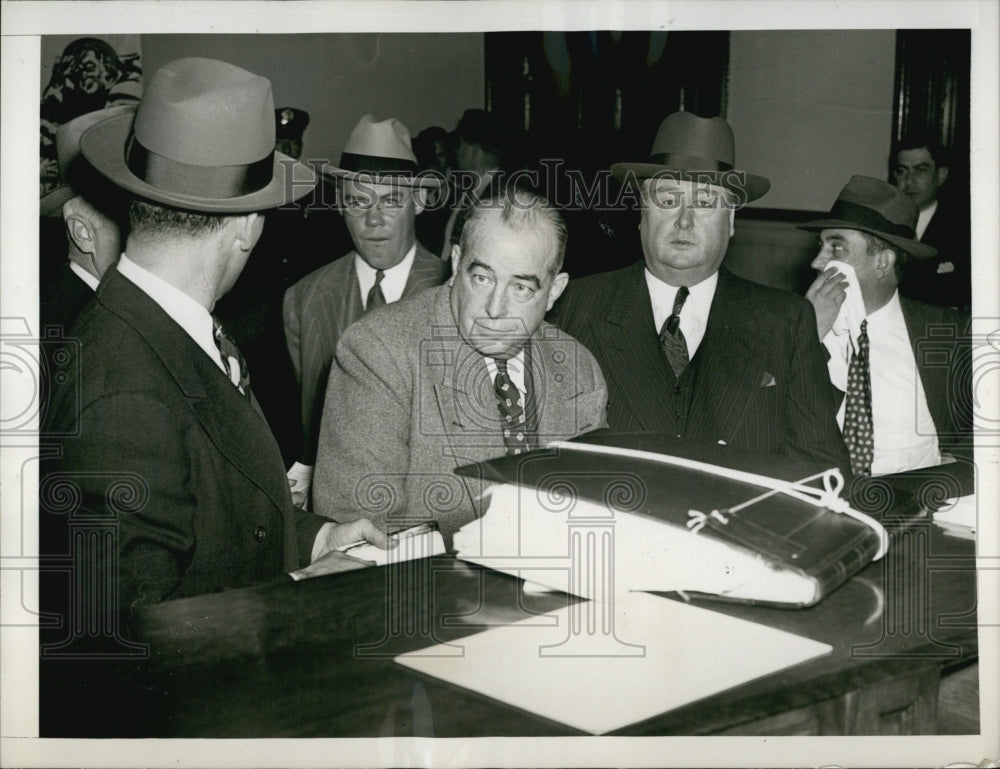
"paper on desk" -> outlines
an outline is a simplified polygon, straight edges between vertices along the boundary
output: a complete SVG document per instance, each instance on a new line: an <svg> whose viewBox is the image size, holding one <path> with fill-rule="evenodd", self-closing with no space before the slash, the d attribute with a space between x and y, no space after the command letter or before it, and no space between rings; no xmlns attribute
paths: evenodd
<svg viewBox="0 0 1000 769"><path fill-rule="evenodd" d="M435 530L417 535L400 539L397 546L388 550L382 549L374 545L368 544L353 547L345 552L351 556L365 561L374 561L377 566L383 566L388 564L399 563L410 560L444 554L446 550L443 538L439 531Z"/></svg>
<svg viewBox="0 0 1000 769"><path fill-rule="evenodd" d="M541 627L535 619L498 627L448 644L464 646L464 657L427 655L427 649L395 658L401 665L592 734L603 734L831 652L830 645L694 606L645 593L630 593L617 596L613 605L587 601L552 613L558 620L558 625ZM603 633L602 608L614 606L613 636ZM579 621L583 633L571 635L570 628L574 614ZM587 634L588 618L596 619L595 632Z"/></svg>
<svg viewBox="0 0 1000 769"><path fill-rule="evenodd" d="M951 534L965 538L973 539L976 528L976 521L977 509L976 494L963 497L948 499L941 508L933 514L933 521Z"/></svg>

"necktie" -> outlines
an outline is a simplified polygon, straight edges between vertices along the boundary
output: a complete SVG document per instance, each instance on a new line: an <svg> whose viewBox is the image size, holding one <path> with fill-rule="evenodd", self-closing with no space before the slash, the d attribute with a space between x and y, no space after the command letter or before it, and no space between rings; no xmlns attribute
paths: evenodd
<svg viewBox="0 0 1000 769"><path fill-rule="evenodd" d="M528 449L528 440L526 434L525 412L523 396L510 379L505 360L495 360L497 372L494 382L494 389L497 397L499 411L503 420L502 430L506 452L508 456L519 454Z"/></svg>
<svg viewBox="0 0 1000 769"><path fill-rule="evenodd" d="M848 369L843 436L851 457L852 470L857 475L866 476L871 474L871 467L874 455L874 435L872 409L869 352L869 341L867 333L867 320L861 322L857 353L852 356Z"/></svg>
<svg viewBox="0 0 1000 769"><path fill-rule="evenodd" d="M386 301L380 285L384 277L384 270L377 270L376 273L375 281L367 296L366 311L370 311L375 308L385 305Z"/></svg>
<svg viewBox="0 0 1000 769"><path fill-rule="evenodd" d="M217 319L213 318L213 337L228 371L231 382L245 395L249 396L249 375L247 365L235 342L225 331Z"/></svg>
<svg viewBox="0 0 1000 769"><path fill-rule="evenodd" d="M678 379L686 367L689 361L686 341L680 327L680 312L690 290L686 287L680 287L677 291L671 315L665 320L660 332L660 338L661 346L669 364Z"/></svg>

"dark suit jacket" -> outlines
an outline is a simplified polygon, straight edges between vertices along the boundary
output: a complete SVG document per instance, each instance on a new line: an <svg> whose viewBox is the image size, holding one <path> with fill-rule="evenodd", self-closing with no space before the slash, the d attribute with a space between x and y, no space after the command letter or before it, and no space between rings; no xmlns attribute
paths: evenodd
<svg viewBox="0 0 1000 769"><path fill-rule="evenodd" d="M436 519L449 545L453 532L482 512L479 507L484 483L452 474L455 467L505 455L496 396L483 357L461 338L452 316L449 286L442 286L367 314L343 335L330 373L313 488L314 510L340 521L366 517L395 529L409 522ZM606 385L595 359L580 343L545 322L533 336L529 348L530 394L539 445L605 426Z"/></svg>
<svg viewBox="0 0 1000 769"><path fill-rule="evenodd" d="M287 290L284 298L283 311L285 335L301 394L303 437L302 460L310 465L314 462L328 374L340 338L344 331L365 313L354 262L356 251L345 256L311 273ZM450 263L435 256L418 244L416 253L402 298L443 283L450 274Z"/></svg>
<svg viewBox="0 0 1000 769"><path fill-rule="evenodd" d="M49 463L40 483L40 509L86 531L111 525L112 544L103 549L100 542L67 537L63 543L82 564L89 558L118 573L117 609L270 580L309 561L313 542L323 520L293 509L280 453L257 405L241 395L203 350L147 295L115 270L106 275L93 302L79 318L74 335L80 342L80 368L56 394L45 424L46 434L57 441L62 456ZM49 539L49 555L61 555Z"/></svg>
<svg viewBox="0 0 1000 769"><path fill-rule="evenodd" d="M40 305L40 321L43 329L48 326L58 327L63 335L66 335L85 306L94 297L94 292L71 268L67 260L60 269L55 280L42 294Z"/></svg>
<svg viewBox="0 0 1000 769"><path fill-rule="evenodd" d="M823 352L817 337L814 311L806 300L788 293L747 281L721 268L704 338L691 364L697 364L687 419L681 425L667 396L677 384L660 346L641 262L623 269L572 281L553 311L553 321L584 343L595 355L607 378L609 391L608 424L613 430L658 432L714 444L719 443L849 469L849 459L838 428Z"/></svg>
<svg viewBox="0 0 1000 769"><path fill-rule="evenodd" d="M938 208L928 224L921 241L937 249L939 254L932 259L910 260L905 269L899 290L902 296L937 305L955 307L968 311L971 305L971 244L970 217L968 209L958 205L946 197L938 200Z"/></svg>

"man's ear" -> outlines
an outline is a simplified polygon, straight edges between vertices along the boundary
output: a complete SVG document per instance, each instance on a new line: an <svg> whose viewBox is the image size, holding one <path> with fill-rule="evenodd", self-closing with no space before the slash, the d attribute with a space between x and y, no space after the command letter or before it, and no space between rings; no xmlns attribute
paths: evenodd
<svg viewBox="0 0 1000 769"><path fill-rule="evenodd" d="M452 275L449 281L449 285L453 284L456 276L460 273L461 252L461 248L459 244L453 244L451 252Z"/></svg>
<svg viewBox="0 0 1000 769"><path fill-rule="evenodd" d="M94 255L96 252L95 234L92 229L90 223L83 217L77 214L70 214L64 216L65 227L69 238L77 250L83 253Z"/></svg>
<svg viewBox="0 0 1000 769"><path fill-rule="evenodd" d="M415 215L418 215L425 210L427 203L427 189L418 186L417 188L413 189L413 197L415 209Z"/></svg>
<svg viewBox="0 0 1000 769"><path fill-rule="evenodd" d="M568 283L569 275L565 272L561 272L555 276L549 290L546 308L546 311L550 310L555 302L564 291Z"/></svg>
<svg viewBox="0 0 1000 769"><path fill-rule="evenodd" d="M875 254L875 265L878 277L883 278L893 274L896 260L896 254L890 249L884 249Z"/></svg>
<svg viewBox="0 0 1000 769"><path fill-rule="evenodd" d="M938 187L942 186L945 182L948 176L949 170L947 166L939 166L936 170L935 174L936 176L936 184Z"/></svg>
<svg viewBox="0 0 1000 769"><path fill-rule="evenodd" d="M233 217L234 230L233 235L234 241L241 251L250 252L258 241L263 228L263 216L256 212L246 214Z"/></svg>

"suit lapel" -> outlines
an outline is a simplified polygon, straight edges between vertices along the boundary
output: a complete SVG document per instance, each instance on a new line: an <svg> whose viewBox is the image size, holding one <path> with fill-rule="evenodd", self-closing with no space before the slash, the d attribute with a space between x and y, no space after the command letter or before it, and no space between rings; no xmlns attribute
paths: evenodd
<svg viewBox="0 0 1000 769"><path fill-rule="evenodd" d="M676 420L664 395L675 384L674 376L665 359L654 326L652 307L643 273L644 265L640 261L633 269L625 273L603 322L594 322L593 331L608 363L603 372L611 384L610 391L615 393L629 405L642 430L674 434L677 430Z"/></svg>
<svg viewBox="0 0 1000 769"><path fill-rule="evenodd" d="M721 269L715 294L711 306L705 335L696 353L697 370L687 435L714 441L733 434L745 418L748 407L760 388L764 371L764 330L757 328L754 305L735 285L736 280L726 269Z"/></svg>
<svg viewBox="0 0 1000 769"><path fill-rule="evenodd" d="M930 319L921 310L920 306L910 302L904 297L900 297L900 304L911 347L913 351L916 368L924 391L925 401L939 436L954 431L947 406L942 409L940 405L948 403L948 381L949 367L922 365L922 355L917 346L917 340L927 340L927 326Z"/></svg>
<svg viewBox="0 0 1000 769"><path fill-rule="evenodd" d="M431 254L418 243L414 260L407 278L401 298L405 298L422 290L439 285L444 281L449 271L447 263L443 260Z"/></svg>

